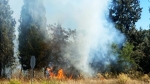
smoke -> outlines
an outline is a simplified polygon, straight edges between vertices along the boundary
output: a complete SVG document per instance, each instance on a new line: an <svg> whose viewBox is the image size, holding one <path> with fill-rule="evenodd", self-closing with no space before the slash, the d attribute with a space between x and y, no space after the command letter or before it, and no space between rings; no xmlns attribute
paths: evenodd
<svg viewBox="0 0 150 84"><path fill-rule="evenodd" d="M18 38L18 33L19 35L18 30L19 25L18 21L20 17L21 6L23 5L23 1L19 0L15 0L15 1L14 3L14 0L9 0L9 4L12 11L13 9L13 15L12 13L13 19L14 17L16 21L15 32L15 36L16 36L13 42L14 44L14 51L15 63L17 67L17 68L21 68L21 65L19 64L18 53L19 53L18 48L18 43L19 45ZM17 3L16 2L19 2L19 4Z"/></svg>
<svg viewBox="0 0 150 84"><path fill-rule="evenodd" d="M117 61L117 55L115 54L110 54L111 50L112 52L111 45L113 43L120 44L123 42L124 38L123 34L120 33L108 19L107 14L108 16L108 6L110 2L110 0L61 0L43 0L45 5L47 22L51 24L59 22L63 27L68 28L76 29L78 33L74 43L67 45L64 50L65 53L64 58L69 61L71 61L69 63L75 67L77 69L84 75L89 76L93 76L96 72L101 71L105 71L112 61L115 62ZM17 13L15 18L16 18L20 17L20 13L18 16ZM15 14L17 12L16 8L14 10L13 8ZM18 45L17 41L15 45ZM21 10L22 9L18 10L20 12ZM16 6L19 8L17 4ZM35 15L38 14L37 12ZM14 0L9 0L12 1Z"/></svg>
<svg viewBox="0 0 150 84"><path fill-rule="evenodd" d="M66 45L64 59L69 60L72 65L76 68L84 75L88 76L92 76L97 72L106 70L112 61L116 62L117 60L117 55L115 54L110 54L111 50L112 52L111 45L114 43L119 45L123 42L124 38L123 34L120 33L108 19L108 6L110 2L110 0L100 1L102 0L92 0L94 1L88 0L73 0L75 1L69 0L49 0L51 1L45 0L44 2L46 7L47 13L47 15L46 13L48 23L55 23L59 22L60 23L65 27L69 27L77 30L78 34L76 39L76 42L67 46ZM72 51L75 53L70 54L70 51ZM48 6L49 3L49 8Z"/></svg>

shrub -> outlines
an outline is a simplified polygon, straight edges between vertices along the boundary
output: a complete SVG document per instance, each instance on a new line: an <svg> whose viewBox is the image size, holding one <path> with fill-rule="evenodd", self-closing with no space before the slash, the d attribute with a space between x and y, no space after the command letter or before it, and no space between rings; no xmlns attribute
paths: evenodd
<svg viewBox="0 0 150 84"><path fill-rule="evenodd" d="M117 76L117 74L110 72L105 72L104 75L105 78L108 79L116 78Z"/></svg>
<svg viewBox="0 0 150 84"><path fill-rule="evenodd" d="M11 81L7 84L21 84L20 81L16 80L17 79L14 79L10 80Z"/></svg>
<svg viewBox="0 0 150 84"><path fill-rule="evenodd" d="M149 76L146 74L144 74L141 78L142 81L147 82L149 81Z"/></svg>
<svg viewBox="0 0 150 84"><path fill-rule="evenodd" d="M116 81L120 84L126 84L129 79L130 81L130 79L127 74L122 73L117 76L118 81Z"/></svg>
<svg viewBox="0 0 150 84"><path fill-rule="evenodd" d="M53 79L51 80L46 80L41 83L43 84L59 84L61 83L57 80Z"/></svg>
<svg viewBox="0 0 150 84"><path fill-rule="evenodd" d="M143 73L138 71L132 70L127 73L130 78L135 79L140 79L143 74Z"/></svg>

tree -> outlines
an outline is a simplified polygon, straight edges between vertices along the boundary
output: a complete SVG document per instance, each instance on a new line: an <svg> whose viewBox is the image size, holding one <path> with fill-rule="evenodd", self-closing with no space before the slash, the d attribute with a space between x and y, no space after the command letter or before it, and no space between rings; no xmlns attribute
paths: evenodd
<svg viewBox="0 0 150 84"><path fill-rule="evenodd" d="M45 10L43 4L43 0L24 0L24 5L22 7L20 19L19 34L19 56L20 62L22 66L23 70L31 69L30 68L30 57L34 55L36 59L36 64L35 68L37 69L41 69L41 68L46 66L47 64L47 56L46 52L48 48L46 40L45 41L46 37L45 33L46 31L46 25Z"/></svg>
<svg viewBox="0 0 150 84"><path fill-rule="evenodd" d="M136 56L134 59L133 55L134 57L133 53L134 54L133 48L134 50L134 45L128 42L125 42L122 47L123 48L119 48L119 46L115 44L112 44L112 51L111 51L115 56L115 53L117 57L118 55L117 60L117 62L115 63L112 62L109 67L110 67L110 71L114 73L127 72L130 70L138 70L136 69L140 66L136 63Z"/></svg>
<svg viewBox="0 0 150 84"><path fill-rule="evenodd" d="M50 46L49 53L50 57L49 60L54 63L58 65L56 66L61 65L63 65L62 61L63 63L65 60L64 61L63 57L67 44L68 46L71 42L71 39L74 40L76 32L75 30L61 28L63 27L59 24L56 25L49 25L48 27L50 32L49 35L50 33L49 37L50 35L49 46Z"/></svg>
<svg viewBox="0 0 150 84"><path fill-rule="evenodd" d="M142 49L144 53L144 55L142 59L141 59L139 64L141 67L143 72L145 73L149 73L150 71L150 69L148 68L150 65L150 60L149 62L150 58L150 54L149 56L150 48L150 29L146 30L143 30L142 33L144 36L142 44L142 47L143 45ZM149 9L149 14L150 12L150 7ZM150 3L150 0L149 1ZM150 26L149 25L149 27L150 27Z"/></svg>
<svg viewBox="0 0 150 84"><path fill-rule="evenodd" d="M127 35L130 30L135 26L135 24L140 18L142 10L142 8L140 8L140 4L139 0L113 0L111 5L110 6L109 11L110 9L109 14L109 15L113 23L115 24L116 28L120 30L121 32L126 34Z"/></svg>
<svg viewBox="0 0 150 84"><path fill-rule="evenodd" d="M143 41L143 40L145 36L143 30L140 29L139 32L135 27L135 23L141 18L140 15L141 17L142 8L140 6L140 1L138 0L113 0L110 6L109 10L109 14L110 18L115 25L116 28L120 30L120 31L126 35L128 44L127 42L123 47L120 52L121 52L119 56L120 56L121 60L120 58L119 60L128 62L129 64L133 64L134 66L135 71L136 69L140 69L142 67L138 64L142 61L141 60L145 55L144 50L143 52L144 47L142 46L144 42ZM130 53L129 50L133 52L131 53L133 54L125 55L125 53ZM125 50L127 49L128 51ZM133 46L135 47L132 47ZM129 67L128 68L129 70Z"/></svg>
<svg viewBox="0 0 150 84"><path fill-rule="evenodd" d="M46 58L50 60L48 61L51 62L54 64L55 70L56 71L61 68L63 68L63 70L64 70L66 74L70 74L70 75L72 74L74 76L78 74L77 69L73 66L72 65L68 59L66 58L69 58L65 55L75 56L73 55L77 53L73 52L75 51L74 49L76 45L75 44L76 30L67 29L61 28L63 27L59 24L55 25L50 25L48 26L49 32L49 51L48 49L49 58ZM74 48L73 48L69 45L73 45ZM71 47L66 47L69 46ZM72 73L75 72L77 73Z"/></svg>
<svg viewBox="0 0 150 84"><path fill-rule="evenodd" d="M150 41L150 30L143 30L141 27L140 30L138 30L134 28L131 30L130 31L128 35L130 38L127 40L134 45L133 52L133 54L131 56L134 60L136 64L137 66L138 64L137 70L141 71L145 73L149 73L150 71L150 69L147 67L150 66L149 60L150 60L149 50L150 48L150 43L149 45Z"/></svg>
<svg viewBox="0 0 150 84"><path fill-rule="evenodd" d="M13 41L15 37L14 32L15 28L15 24L16 24L15 20L12 16L13 12L10 8L10 6L8 4L8 0L0 0L0 73L3 73L1 74L0 75L1 76L5 76L5 68L8 67L12 66L13 64L14 58L13 53L14 55L13 49L14 51L14 46Z"/></svg>
<svg viewBox="0 0 150 84"><path fill-rule="evenodd" d="M134 46L128 42L126 42L123 47L122 50L121 50L118 58L119 58L118 62L120 69L120 71L122 71L126 72L131 69L132 66L132 69L136 68L137 66L133 57L132 58L133 50Z"/></svg>
<svg viewBox="0 0 150 84"><path fill-rule="evenodd" d="M150 71L150 69L148 68L150 65L150 61L149 63L150 57L149 53L150 51L150 28L149 30L145 30L141 31L144 32L142 34L144 35L143 42L141 44L142 48L140 49L143 51L144 55L140 61L139 65L141 66L143 72L145 73L149 73Z"/></svg>

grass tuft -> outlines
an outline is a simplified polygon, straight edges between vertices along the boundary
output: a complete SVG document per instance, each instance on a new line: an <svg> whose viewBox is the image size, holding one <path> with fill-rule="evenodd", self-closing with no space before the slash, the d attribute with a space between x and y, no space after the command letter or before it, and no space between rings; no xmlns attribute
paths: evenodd
<svg viewBox="0 0 150 84"><path fill-rule="evenodd" d="M118 81L116 81L120 84L126 84L128 80L129 82L130 79L131 78L127 76L129 75L122 73L117 76Z"/></svg>
<svg viewBox="0 0 150 84"><path fill-rule="evenodd" d="M145 82L149 82L150 79L148 75L146 74L144 74L141 78L141 80Z"/></svg>
<svg viewBox="0 0 150 84"><path fill-rule="evenodd" d="M11 79L9 83L7 84L21 84L21 82L19 80L15 79Z"/></svg>

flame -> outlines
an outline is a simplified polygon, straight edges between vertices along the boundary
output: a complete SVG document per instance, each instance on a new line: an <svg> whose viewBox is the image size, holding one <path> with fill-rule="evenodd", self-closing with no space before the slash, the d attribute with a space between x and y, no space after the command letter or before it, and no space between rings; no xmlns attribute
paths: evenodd
<svg viewBox="0 0 150 84"><path fill-rule="evenodd" d="M65 79L66 77L64 74L63 69L60 69L58 72L57 76L55 77L58 79Z"/></svg>
<svg viewBox="0 0 150 84"><path fill-rule="evenodd" d="M48 73L50 74L50 78L54 78L55 76L56 75L52 72Z"/></svg>
<svg viewBox="0 0 150 84"><path fill-rule="evenodd" d="M51 68L47 68L48 73L49 71L50 78L56 77L55 76L55 74L53 73Z"/></svg>
<svg viewBox="0 0 150 84"><path fill-rule="evenodd" d="M72 79L72 74L71 76L67 78L67 77L64 73L63 69L59 69L57 73L57 76L53 71L53 69L47 68L48 73L49 71L50 78L63 79Z"/></svg>

